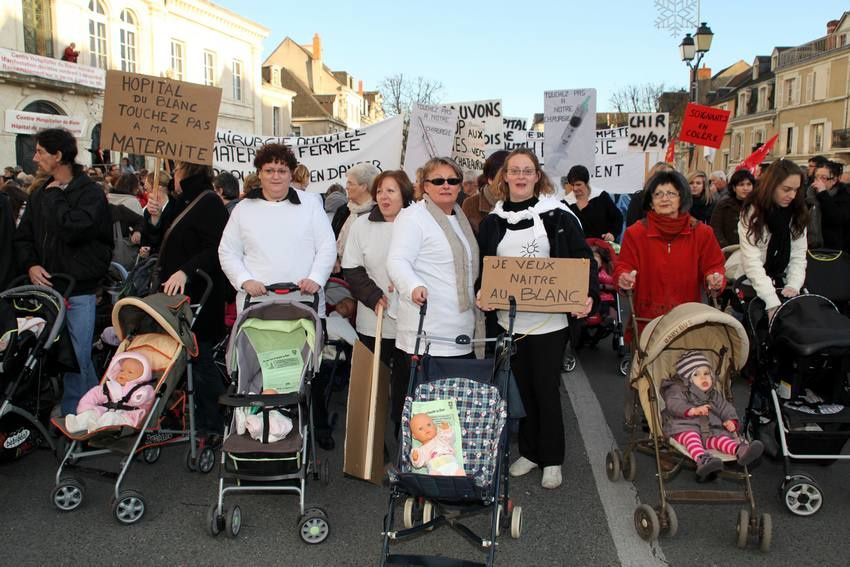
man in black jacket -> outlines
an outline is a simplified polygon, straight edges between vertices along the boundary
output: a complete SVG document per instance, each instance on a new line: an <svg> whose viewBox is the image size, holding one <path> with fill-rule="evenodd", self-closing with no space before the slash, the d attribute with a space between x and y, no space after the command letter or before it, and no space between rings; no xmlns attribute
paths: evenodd
<svg viewBox="0 0 850 567"><path fill-rule="evenodd" d="M112 226L106 198L103 192L83 171L83 167L76 163L77 144L71 133L63 129L47 129L36 134L35 163L48 177L44 184L33 192L15 235L15 250L18 263L27 271L30 281L35 285L54 287L52 279L55 274L66 274L75 280L69 299L66 322L79 366L79 372L65 373L61 414L76 413L78 400L99 381L91 357L95 320L95 290L109 268L113 245ZM56 287L66 285L57 278Z"/></svg>

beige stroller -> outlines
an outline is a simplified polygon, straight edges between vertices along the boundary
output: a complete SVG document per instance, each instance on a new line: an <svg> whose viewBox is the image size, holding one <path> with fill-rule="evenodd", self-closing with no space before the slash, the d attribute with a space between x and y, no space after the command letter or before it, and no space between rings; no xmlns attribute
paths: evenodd
<svg viewBox="0 0 850 567"><path fill-rule="evenodd" d="M661 382L674 374L676 361L687 350L700 350L712 363L717 379L716 388L731 402L731 378L745 363L748 355L749 341L743 326L733 317L707 305L696 303L686 303L649 322L634 347L634 358L627 384L630 394L627 400L626 424L639 424L641 410L649 428L645 436L642 428L631 425L630 441L623 451L616 447L606 455L606 469L609 480L616 481L622 478L632 482L637 476L636 451L655 456L660 502L656 507L641 503L635 510L634 519L637 532L646 541L655 541L661 533L672 538L678 530L678 519L671 503L741 503L745 505L739 512L737 526L737 545L744 549L751 537L757 541L763 553L769 551L772 535L772 524L769 514L758 514L747 467L732 468L736 457L709 450L724 462L726 470L717 475L740 485L736 490L710 489L671 489L666 485L684 468L695 469L694 464L685 448L663 434L661 413L664 403L660 395ZM635 322L634 337L638 336Z"/></svg>

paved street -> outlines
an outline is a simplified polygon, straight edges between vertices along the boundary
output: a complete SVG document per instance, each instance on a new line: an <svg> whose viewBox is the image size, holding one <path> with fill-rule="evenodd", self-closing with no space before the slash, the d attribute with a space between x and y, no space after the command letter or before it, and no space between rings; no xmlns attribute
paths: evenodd
<svg viewBox="0 0 850 567"><path fill-rule="evenodd" d="M559 491L544 491L539 485L539 471L512 483L512 497L524 510L526 528L520 540L500 537L497 564L514 566L535 565L846 565L850 542L847 514L850 506L846 466L808 466L827 494L823 510L813 518L795 518L785 510L776 494L782 471L778 463L764 462L752 472L759 505L774 518L773 551L766 557L753 547L739 551L734 544L738 505L678 506L679 534L653 548L636 537L631 518L638 499L653 506L658 502L652 458L638 455L638 481L610 483L604 473L604 456L614 441L625 443L622 425L622 380L616 372L616 359L606 346L582 353L577 371L563 376L566 390L563 395L569 456L564 468L564 485ZM205 529L206 508L214 500L216 479L185 470L183 448L166 451L154 466L139 462L133 467L127 487L142 490L149 508L141 523L130 527L119 526L109 513L110 487L94 478L87 480L86 500L78 511L62 514L48 500L56 467L51 455L42 451L0 469L0 507L4 512L0 538L4 565L150 564L164 562L182 565L266 564L332 566L377 564L381 547L381 523L387 506L387 489L344 477L341 472L342 432L336 432L338 450L329 453L332 471L330 486L311 483L307 501L326 507L332 525L328 542L309 548L296 535L297 501L291 495L234 496L244 512L244 526L238 539L211 538ZM397 547L399 551L439 553L454 557L474 559L484 557L458 536L444 529ZM736 405L740 407L746 402L746 389L736 389ZM684 472L676 486L693 485L691 473ZM476 525L483 529L487 522L481 517Z"/></svg>

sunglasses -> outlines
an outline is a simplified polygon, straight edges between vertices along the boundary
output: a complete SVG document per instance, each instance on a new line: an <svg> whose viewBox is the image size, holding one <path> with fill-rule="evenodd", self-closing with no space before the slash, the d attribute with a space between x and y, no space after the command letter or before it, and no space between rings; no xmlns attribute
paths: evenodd
<svg viewBox="0 0 850 567"><path fill-rule="evenodd" d="M455 186L461 184L462 179L454 177L450 178L437 178L426 180L429 183L435 186L441 186L447 183L448 185Z"/></svg>

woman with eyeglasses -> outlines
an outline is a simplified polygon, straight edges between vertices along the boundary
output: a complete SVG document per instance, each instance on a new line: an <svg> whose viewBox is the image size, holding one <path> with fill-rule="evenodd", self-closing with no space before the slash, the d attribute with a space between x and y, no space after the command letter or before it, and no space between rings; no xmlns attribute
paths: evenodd
<svg viewBox="0 0 850 567"><path fill-rule="evenodd" d="M538 159L530 149L520 148L510 154L494 180L493 191L499 200L480 226L479 243L482 258L486 256L557 258L585 258L590 260L589 277L589 293L584 310L574 316L581 318L587 316L598 297L598 278L593 256L577 219L563 202L554 197L554 188L546 175L541 171ZM554 489L561 485L565 446L564 428L559 390L561 358L568 336L568 321L566 313L518 312L513 331L523 337L515 342L516 351L511 361L511 368L517 384L526 414L519 424L519 458L509 467L511 476L521 476L541 467L543 488ZM507 311L500 310L496 312L499 325L506 330L509 324Z"/></svg>
<svg viewBox="0 0 850 567"><path fill-rule="evenodd" d="M802 187L803 173L799 166L788 160L782 159L773 163L760 177L756 188L747 199L742 210L738 228L743 269L759 298L764 301L767 312L771 317L781 302L780 295L787 299L798 295L805 281L807 241L806 228L809 216Z"/></svg>
<svg viewBox="0 0 850 567"><path fill-rule="evenodd" d="M611 242L615 240L621 231L623 222L623 216L608 193L603 191L597 196L591 198L591 188L589 184L589 172L587 168L581 165L575 165L568 171L567 180L572 189L572 193L575 197L575 203L569 205L580 221L586 238L599 238Z"/></svg>
<svg viewBox="0 0 850 567"><path fill-rule="evenodd" d="M725 284L724 257L712 230L709 226L694 219L689 213L692 202L692 194L688 182L680 173L673 171L661 171L652 176L645 187L643 205L647 213L646 217L627 228L624 234L621 251L612 276L622 290L633 290L633 315L641 319L651 319L664 314L682 303L701 301L703 285L712 293L720 292ZM627 338L631 339L631 326L626 327ZM640 321L639 328L643 328L645 321Z"/></svg>
<svg viewBox="0 0 850 567"><path fill-rule="evenodd" d="M399 295L399 303L396 330L396 346L408 354L414 353L420 306L428 302L424 331L430 336L452 338L462 335L473 336L476 326L473 286L479 270L479 250L472 228L456 201L463 177L461 168L450 158L439 157L430 159L423 167L423 199L401 210L394 221L387 259L387 271ZM432 343L430 354L442 357L473 357L471 345Z"/></svg>

